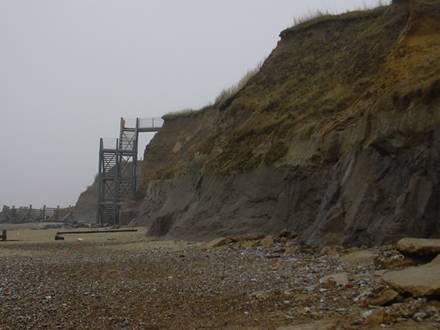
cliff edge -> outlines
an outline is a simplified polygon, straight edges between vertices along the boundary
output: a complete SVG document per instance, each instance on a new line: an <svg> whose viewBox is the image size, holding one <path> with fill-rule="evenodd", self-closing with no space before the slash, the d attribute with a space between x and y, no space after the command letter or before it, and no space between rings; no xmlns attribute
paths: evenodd
<svg viewBox="0 0 440 330"><path fill-rule="evenodd" d="M143 199L138 205L133 224L150 225L150 234L190 238L200 238L257 231L276 232L284 228L297 232L303 241L312 244L378 244L394 241L406 235L429 237L440 236L440 183L440 0L395 1L389 6L335 16L322 16L283 31L278 45L255 76L234 95L196 113L166 116L164 126L147 148L141 176Z"/></svg>

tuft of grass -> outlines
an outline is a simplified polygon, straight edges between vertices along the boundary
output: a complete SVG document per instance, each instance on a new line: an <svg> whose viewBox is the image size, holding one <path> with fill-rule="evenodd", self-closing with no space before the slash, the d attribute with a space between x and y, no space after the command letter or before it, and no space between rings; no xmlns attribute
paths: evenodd
<svg viewBox="0 0 440 330"><path fill-rule="evenodd" d="M212 107L212 103L207 105L199 109L195 109L189 108L173 112L168 113L163 116L162 119L167 120L172 120L172 119L188 117L199 114Z"/></svg>
<svg viewBox="0 0 440 330"><path fill-rule="evenodd" d="M354 10L349 10L343 13L337 14L328 10L317 10L314 12L310 12L302 16L294 17L291 27L285 31L289 31L296 30L296 28L306 28L312 25L334 19L339 19L343 18L348 19L365 15L368 15L372 12L385 8L391 4L392 0L379 0L376 5L370 6L364 3L364 5Z"/></svg>
<svg viewBox="0 0 440 330"><path fill-rule="evenodd" d="M198 110L190 108L185 108L187 109L184 109L172 112L166 114L162 117L164 120L169 119L173 119L179 117L186 117L196 113Z"/></svg>
<svg viewBox="0 0 440 330"><path fill-rule="evenodd" d="M221 104L223 103L230 98L236 95L240 90L244 88L247 84L260 70L264 62L264 60L259 63L257 67L253 69L248 71L240 80L238 83L230 87L225 89L217 96L215 100L215 104Z"/></svg>
<svg viewBox="0 0 440 330"><path fill-rule="evenodd" d="M242 77L238 83L234 85L229 88L224 89L216 98L214 104L216 105L220 105L229 99L237 94L240 90L244 88L247 84L260 70L264 62L264 60L258 64L256 68L250 70ZM165 114L162 118L165 120L170 120L183 117L188 117L197 114L206 109L211 107L213 104L209 104L204 107L200 109L195 109L189 108L177 111L172 112Z"/></svg>
<svg viewBox="0 0 440 330"><path fill-rule="evenodd" d="M332 16L335 14L327 10L328 11L325 11L318 10L314 12L310 12L304 15L298 17L294 17L292 27L300 25L314 20L320 18L328 16Z"/></svg>

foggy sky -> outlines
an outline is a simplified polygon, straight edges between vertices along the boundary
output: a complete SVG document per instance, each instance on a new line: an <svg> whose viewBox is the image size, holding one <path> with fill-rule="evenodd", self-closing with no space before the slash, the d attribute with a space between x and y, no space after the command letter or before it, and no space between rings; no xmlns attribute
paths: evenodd
<svg viewBox="0 0 440 330"><path fill-rule="evenodd" d="M198 108L212 101L222 89L238 81L246 71L256 66L277 44L279 32L293 24L294 17L303 16L318 9L337 11L374 5L378 0L336 0L332 1L316 0L303 1L291 0L184 0L0 0L0 207L4 204L18 206L32 204L36 207L46 204L50 206L74 204L78 196L92 181L98 167L98 137L117 137L120 116L129 118L159 116L168 112L186 108ZM150 137L142 134L142 149Z"/></svg>

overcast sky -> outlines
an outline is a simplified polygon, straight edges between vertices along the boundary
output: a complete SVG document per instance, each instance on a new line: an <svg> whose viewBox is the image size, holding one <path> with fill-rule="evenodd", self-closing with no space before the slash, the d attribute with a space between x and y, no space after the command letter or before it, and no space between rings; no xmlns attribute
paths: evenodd
<svg viewBox="0 0 440 330"><path fill-rule="evenodd" d="M292 24L294 17L303 16L318 9L336 12L372 5L378 0L311 0L305 1L289 0L39 0L0 0L0 205L27 205L31 203L36 207L45 204L49 206L74 204L80 192L90 184L98 168L98 137L117 137L120 117L150 117L185 108L198 108L212 101L220 91L236 82L248 70L256 66L277 44L279 32ZM143 136L143 147L150 137Z"/></svg>

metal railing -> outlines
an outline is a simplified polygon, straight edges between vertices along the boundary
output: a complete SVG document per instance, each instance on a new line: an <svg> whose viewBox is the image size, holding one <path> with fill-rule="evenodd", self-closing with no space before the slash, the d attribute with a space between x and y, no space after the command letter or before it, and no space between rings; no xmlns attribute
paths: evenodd
<svg viewBox="0 0 440 330"><path fill-rule="evenodd" d="M122 128L129 129L134 129L136 128L136 124L137 120L136 118L122 118Z"/></svg>
<svg viewBox="0 0 440 330"><path fill-rule="evenodd" d="M118 139L116 138L102 138L102 148L105 149L117 149L118 143Z"/></svg>
<svg viewBox="0 0 440 330"><path fill-rule="evenodd" d="M136 128L141 129L156 128L160 128L164 125L164 121L163 119L158 117L153 117L155 118L140 118L136 119L130 118L122 118L122 129L134 129Z"/></svg>
<svg viewBox="0 0 440 330"><path fill-rule="evenodd" d="M164 122L165 121L161 118L139 118L139 127L140 129L145 128L160 128L163 126Z"/></svg>

